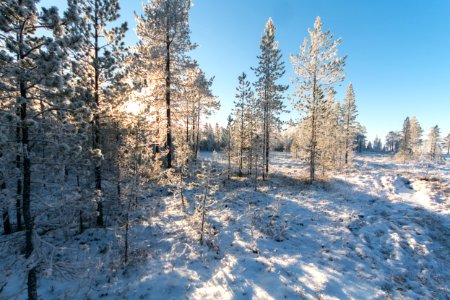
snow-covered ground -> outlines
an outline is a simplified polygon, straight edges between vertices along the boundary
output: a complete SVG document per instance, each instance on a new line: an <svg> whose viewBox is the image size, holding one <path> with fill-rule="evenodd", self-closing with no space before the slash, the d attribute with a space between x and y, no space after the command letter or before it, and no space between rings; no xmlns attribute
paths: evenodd
<svg viewBox="0 0 450 300"><path fill-rule="evenodd" d="M275 154L272 158L273 165L269 180L259 183L258 191L254 191L253 180L235 177L227 181L225 175L213 175L210 183L218 189L208 202L204 245L199 244L200 213L194 209L201 199L205 185L191 184L184 189L185 207L181 205L179 192L153 192L140 202L133 218L130 240L131 261L125 268L122 261L123 247L123 232L121 228L87 229L83 234L56 245L55 266L44 268L40 275L38 294L44 299L322 299L450 299L450 167L449 162L437 165L397 163L387 156L371 155L357 157L352 168L346 169L312 185L305 183L306 166L284 154ZM0 272L0 299L23 299L26 295L22 256L15 253L18 241L10 236L0 236L0 268L6 271ZM57 236L44 236L41 243L65 239ZM215 165L221 160L209 155L203 155Z"/></svg>

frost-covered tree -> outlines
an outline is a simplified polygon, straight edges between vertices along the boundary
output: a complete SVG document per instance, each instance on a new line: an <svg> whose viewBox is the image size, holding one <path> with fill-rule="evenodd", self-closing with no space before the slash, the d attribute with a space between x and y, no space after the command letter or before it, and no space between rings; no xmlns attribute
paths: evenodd
<svg viewBox="0 0 450 300"><path fill-rule="evenodd" d="M64 20L60 18L56 7L38 9L38 1L28 0L0 2L0 37L1 41L0 52L0 91L2 95L2 105L6 103L1 112L3 120L7 120L10 126L16 126L16 165L20 173L19 185L17 190L21 197L21 206L25 228L25 244L24 253L29 265L27 278L28 292L28 299L37 299L37 267L38 261L34 261L33 253L38 250L34 246L35 226L37 209L36 204L36 190L32 188L31 181L37 181L37 175L43 176L49 169L42 169L50 162L59 166L60 160L70 153L70 148L61 137L66 133L65 129L72 130L67 113L75 111L77 107L71 101L67 101L65 84L68 80L66 61L68 46L72 44L71 35L64 32L64 24L68 24L75 20L74 7L70 4ZM48 143L52 145L61 143L59 147L55 147L44 155L40 155Z"/></svg>
<svg viewBox="0 0 450 300"><path fill-rule="evenodd" d="M407 117L404 122L403 127L401 134L401 138L397 155L397 157L403 160L416 158L420 155L421 151L422 144L422 140L421 138L423 131L416 117L411 118Z"/></svg>
<svg viewBox="0 0 450 300"><path fill-rule="evenodd" d="M231 177L231 172L232 164L231 166L232 156L232 128L233 120L230 114L227 119L227 134L226 138L227 142L226 141L227 147L226 145L227 162L228 160L227 167L227 178L230 179Z"/></svg>
<svg viewBox="0 0 450 300"><path fill-rule="evenodd" d="M356 151L359 153L363 152L365 150L366 144L366 129L365 127L358 124L357 128L357 132L355 137Z"/></svg>
<svg viewBox="0 0 450 300"><path fill-rule="evenodd" d="M104 222L102 194L102 162L104 154L101 138L102 132L102 119L109 115L114 97L112 95L118 85L118 64L122 59L124 48L123 38L128 25L124 23L117 27L112 27L113 23L119 19L119 0L94 0L90 1L70 0L73 5L77 7L80 21L73 29L79 31L81 38L81 45L74 55L76 62L74 70L78 76L77 81L79 97L85 97L93 112L92 129L92 159L95 180L95 192L97 196L97 225L103 226Z"/></svg>
<svg viewBox="0 0 450 300"><path fill-rule="evenodd" d="M220 105L217 97L212 94L211 88L214 78L207 79L205 73L198 68L195 78L194 93L193 104L194 102L194 109L192 113L193 118L192 122L193 126L192 133L195 137L193 146L194 154L194 160L197 160L198 156L199 148L200 126L201 119L206 116L208 116L215 110L219 109Z"/></svg>
<svg viewBox="0 0 450 300"><path fill-rule="evenodd" d="M377 136L376 136L373 142L373 151L378 153L383 151L381 150L383 149L381 139Z"/></svg>
<svg viewBox="0 0 450 300"><path fill-rule="evenodd" d="M346 132L342 130L345 125L342 118L342 107L334 98L334 94L330 94L324 106L327 107L325 114L317 120L318 135L317 136L317 165L321 166L323 176L327 169L333 169L342 164L343 159L347 153L346 150ZM306 125L310 127L310 122L306 121ZM310 132L309 128L306 132Z"/></svg>
<svg viewBox="0 0 450 300"><path fill-rule="evenodd" d="M410 134L409 134L411 146L411 150L414 157L416 157L420 155L423 141L422 140L423 129L421 127L416 117L414 116L410 118Z"/></svg>
<svg viewBox="0 0 450 300"><path fill-rule="evenodd" d="M343 105L341 106L341 110L343 121L344 149L345 152L344 157L344 163L347 164L350 159L350 155L354 148L354 142L357 132L356 122L357 112L356 102L355 95L352 83L350 83L347 90Z"/></svg>
<svg viewBox="0 0 450 300"><path fill-rule="evenodd" d="M174 153L172 110L174 106L173 99L173 93L180 84L179 71L189 64L189 59L185 54L196 47L190 40L189 17L189 12L191 4L190 0L150 0L143 8L144 12L142 16L137 17L137 26L136 31L138 36L141 40L137 48L139 59L145 60L145 64L152 64L152 71L155 72L155 82L150 83L161 86L161 94L157 98L164 101L165 107L166 124L165 128L166 136L165 143L167 150L167 168L172 168L172 164Z"/></svg>
<svg viewBox="0 0 450 300"><path fill-rule="evenodd" d="M399 150L402 136L401 135L399 132L391 131L387 134L386 138L385 148L386 146L386 151L395 153Z"/></svg>
<svg viewBox="0 0 450 300"><path fill-rule="evenodd" d="M251 142L248 137L248 129L249 121L248 123L249 112L248 112L250 108L247 106L249 102L253 95L250 82L246 79L247 75L243 72L238 78L239 83L236 89L235 99L236 97L234 112L235 117L234 119L237 126L236 134L238 135L237 139L238 155L239 165L238 170L238 176L243 176L244 149L248 149L251 145Z"/></svg>
<svg viewBox="0 0 450 300"><path fill-rule="evenodd" d="M300 47L300 52L296 55L291 55L291 62L298 77L296 79L297 89L295 95L299 99L294 103L301 113L305 114L308 121L310 130L307 140L307 150L309 154L308 162L310 171L310 180L314 181L317 159L318 155L317 150L318 128L318 122L323 116L328 109L325 107L326 99L323 95L334 93L334 85L343 80L345 76L343 72L346 57L339 57L337 53L338 47L341 43L341 39L333 40L333 36L330 31L323 31L320 17L317 17L313 30L309 29L309 41L306 37Z"/></svg>
<svg viewBox="0 0 450 300"><path fill-rule="evenodd" d="M278 47L278 43L275 39L275 34L276 30L273 21L269 18L264 30L260 46L261 53L258 57L258 66L253 69L258 80L255 82L256 94L259 100L259 105L262 112L263 130L263 152L264 162L263 177L269 172L270 134L272 129L280 123L279 114L284 110L283 99L283 94L289 87L276 82L281 79L285 72L285 68L280 49Z"/></svg>
<svg viewBox="0 0 450 300"><path fill-rule="evenodd" d="M440 128L436 125L430 129L430 131L428 135L428 153L431 160L435 160L437 159L439 154L440 154Z"/></svg>
<svg viewBox="0 0 450 300"><path fill-rule="evenodd" d="M411 141L411 126L409 117L408 117L404 120L403 127L401 134L401 138L399 151L396 156L404 161L411 156L412 152Z"/></svg>
<svg viewBox="0 0 450 300"><path fill-rule="evenodd" d="M445 148L447 148L447 155L449 155L450 153L450 134L449 134L443 139L444 147Z"/></svg>

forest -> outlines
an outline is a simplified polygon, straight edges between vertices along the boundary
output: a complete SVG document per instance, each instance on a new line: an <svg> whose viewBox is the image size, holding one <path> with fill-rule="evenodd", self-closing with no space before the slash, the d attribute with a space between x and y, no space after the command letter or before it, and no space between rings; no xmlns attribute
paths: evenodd
<svg viewBox="0 0 450 300"><path fill-rule="evenodd" d="M352 58L340 53L342 38L336 38L318 16L307 30L298 52L285 59L281 53L275 23L270 17L261 32L257 64L235 78L235 99L220 99L213 91L215 77L208 77L190 53L198 46L191 40L189 0L150 0L143 5L143 14L136 14L136 28L118 22L121 11L118 0L67 0L66 8L42 7L37 0L0 0L0 205L2 210L0 245L0 299L287 299L445 299L449 296L450 202L450 133L445 135L437 125L425 131L415 116L399 117L399 128L389 132L385 139L368 140L364 122L358 118L357 86L348 83L343 100L337 97L336 87L344 81L346 62ZM211 117L221 108L221 101L235 101L225 127ZM124 37L133 29L139 41L129 46ZM288 114L287 101L297 115L287 122L281 115ZM297 76L285 85L286 68L292 68Z"/></svg>

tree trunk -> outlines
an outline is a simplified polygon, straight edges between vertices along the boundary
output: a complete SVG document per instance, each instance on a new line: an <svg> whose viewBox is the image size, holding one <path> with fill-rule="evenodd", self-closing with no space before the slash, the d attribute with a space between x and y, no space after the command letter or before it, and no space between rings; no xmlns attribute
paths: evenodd
<svg viewBox="0 0 450 300"><path fill-rule="evenodd" d="M198 157L199 148L199 144L200 126L200 103L198 103L197 123L196 128L196 133L195 150L195 161L196 161Z"/></svg>
<svg viewBox="0 0 450 300"><path fill-rule="evenodd" d="M99 115L98 111L100 106L99 89L99 83L100 75L99 62L98 55L100 50L98 41L99 37L98 13L99 9L98 5L98 0L95 0L94 25L95 34L94 35L95 42L94 47L94 91L96 110L97 110L94 116L93 132L94 136L93 143L93 149L100 149L100 124ZM94 174L95 178L95 188L97 192L100 192L97 205L97 213L98 213L96 222L98 226L104 226L103 217L103 207L101 191L102 191L102 183L101 162L96 162Z"/></svg>
<svg viewBox="0 0 450 300"><path fill-rule="evenodd" d="M12 229L10 221L9 213L9 209L7 204L4 205L2 214L3 222L4 234L10 234L12 233ZM6 183L3 181L0 185L0 192L1 192L6 189Z"/></svg>
<svg viewBox="0 0 450 300"><path fill-rule="evenodd" d="M20 105L19 111L20 117L20 132L21 134L20 138L23 166L22 170L23 182L23 186L21 186L22 196L22 205L25 228L25 258L29 259L33 252L33 219L31 213L31 162L29 156L30 151L29 142L29 130L27 122L27 102L23 101ZM30 300L37 300L37 286L36 267L32 267L28 272L27 280L28 298ZM22 62L25 57L23 47L23 31L21 30L17 36L19 44L19 49L17 57L19 65L22 65ZM19 76L19 89L21 98L25 100L27 99L27 89L26 84L23 79Z"/></svg>
<svg viewBox="0 0 450 300"><path fill-rule="evenodd" d="M166 40L166 61L165 70L166 74L165 83L165 91L166 109L167 125L167 129L166 144L168 148L167 159L167 168L172 168L173 150L172 132L171 119L171 87L170 56L170 44L169 33L167 33Z"/></svg>
<svg viewBox="0 0 450 300"><path fill-rule="evenodd" d="M345 163L347 166L348 162L348 156L349 148L348 150L349 144L349 131L350 117L350 113L351 112L347 111L346 122L346 129L345 146Z"/></svg>
<svg viewBox="0 0 450 300"><path fill-rule="evenodd" d="M12 232L12 228L10 223L9 212L7 207L3 207L2 217L3 219L3 223L4 233L5 235L13 233Z"/></svg>
<svg viewBox="0 0 450 300"><path fill-rule="evenodd" d="M313 107L311 119L311 136L310 163L310 182L313 182L315 179L315 173L316 145L316 113L317 105L316 98L317 94L316 85L316 79L314 76L313 93Z"/></svg>
<svg viewBox="0 0 450 300"><path fill-rule="evenodd" d="M22 212L21 214L22 207L21 203L22 193L22 180L20 176L19 176L17 180L16 199L16 217L17 231L21 231L22 229ZM19 123L16 129L16 138L18 143L22 142L21 141L21 126ZM19 151L16 156L16 166L17 170L21 170L21 157L19 153ZM20 118L20 109L18 109L17 113Z"/></svg>
<svg viewBox="0 0 450 300"><path fill-rule="evenodd" d="M267 120L266 129L266 135L265 158L265 171L266 175L268 175L269 169L269 155L270 149L269 132L269 119Z"/></svg>
<svg viewBox="0 0 450 300"><path fill-rule="evenodd" d="M249 154L249 167L248 174L251 175L252 175L253 163L253 148L254 150L253 141L253 121L251 121L250 128L250 137Z"/></svg>
<svg viewBox="0 0 450 300"><path fill-rule="evenodd" d="M102 179L101 166L101 162L98 162L96 158L95 161L96 163L94 172L95 180L95 190L99 193L100 193L98 198L97 199L97 218L96 222L97 226L102 226L104 225L103 218L103 212L102 193L101 195L102 187ZM100 145L100 134L99 125L100 127L98 115L97 113L94 117L94 149L99 149Z"/></svg>
<svg viewBox="0 0 450 300"><path fill-rule="evenodd" d="M258 173L258 155L256 150L255 153L255 177L254 186L254 190L257 191L257 187Z"/></svg>
<svg viewBox="0 0 450 300"><path fill-rule="evenodd" d="M266 129L266 115L264 111L263 124L263 134L262 155L262 162L263 160L262 167L262 177L263 181L265 180L265 176L264 159L266 151L265 149L266 145L265 138L266 140L266 133L265 135ZM265 112L265 107L264 110Z"/></svg>
<svg viewBox="0 0 450 300"><path fill-rule="evenodd" d="M228 177L229 180L231 176L231 129L229 126L228 131Z"/></svg>
<svg viewBox="0 0 450 300"><path fill-rule="evenodd" d="M21 115L22 137L21 144L22 142L23 166L23 192L22 197L23 209L23 213L25 225L25 233L26 237L25 246L25 258L28 259L32 254L34 249L32 240L33 230L33 220L31 214L31 205L30 201L31 195L31 164L29 156L29 146L28 127L26 123L27 113L27 104L23 103L21 106ZM28 272L28 298L31 300L37 300L37 288L36 267L32 267ZM26 98L25 84L21 83L21 97Z"/></svg>
<svg viewBox="0 0 450 300"><path fill-rule="evenodd" d="M241 115L240 134L240 140L239 159L239 177L242 177L243 175L243 171L242 173L243 167L243 157L244 139L244 108L242 105L241 110ZM245 99L240 100L243 102L244 100Z"/></svg>

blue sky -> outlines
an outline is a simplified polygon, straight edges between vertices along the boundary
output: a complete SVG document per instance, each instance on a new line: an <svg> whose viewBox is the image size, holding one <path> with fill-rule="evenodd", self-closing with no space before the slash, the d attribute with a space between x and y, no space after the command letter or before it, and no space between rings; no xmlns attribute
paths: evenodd
<svg viewBox="0 0 450 300"><path fill-rule="evenodd" d="M307 29L312 27L316 17L321 16L325 29L330 29L335 36L344 39L340 49L340 55L348 55L346 70L347 78L338 89L337 99L342 99L347 85L352 82L355 89L359 114L358 120L367 128L369 138L373 139L377 135L383 139L389 130L400 130L406 117L416 115L426 133L431 126L439 125L443 137L450 132L450 0L413 1L409 0L380 0L376 1L344 0L193 0L194 6L191 11L191 40L200 46L191 54L198 61L208 76L215 76L213 91L220 99L222 108L213 119L223 125L232 108L238 75L244 71L253 77L250 67L256 66L260 40L267 18L272 17L277 29L277 39L286 64L286 74L284 82L288 83L294 75L288 55L297 53L300 44L307 35ZM129 22L128 43L132 44L136 42L134 30L134 11L141 12L141 1L121 0L122 19ZM286 96L286 104L290 107L287 95L295 90L292 85ZM295 118L298 114L285 114L284 119ZM42 4L58 1L44 0Z"/></svg>

